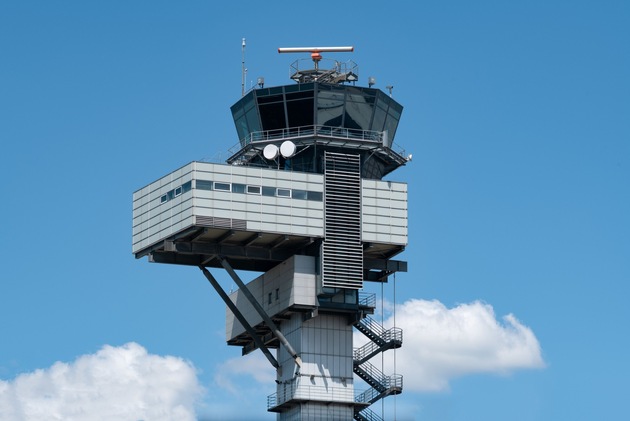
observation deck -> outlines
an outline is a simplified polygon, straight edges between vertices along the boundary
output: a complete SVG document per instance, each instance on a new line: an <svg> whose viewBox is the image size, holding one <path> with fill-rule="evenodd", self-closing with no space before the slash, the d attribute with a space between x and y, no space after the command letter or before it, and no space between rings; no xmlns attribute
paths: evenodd
<svg viewBox="0 0 630 421"><path fill-rule="evenodd" d="M350 148L371 153L381 163L385 164L383 169L386 174L403 165L408 161L405 150L389 142L387 131L366 130L318 125L252 132L236 146L230 149L231 156L227 159L228 163L235 165L249 165L269 167L269 162L263 163L256 158L262 156L264 148L270 144L277 144L288 140L292 142L298 147L312 146L339 149Z"/></svg>
<svg viewBox="0 0 630 421"><path fill-rule="evenodd" d="M325 83L317 81L252 90L231 107L236 128L240 141L240 148L226 161L231 164L246 165L320 173L324 173L323 160L324 151L356 154L360 156L361 178L380 179L408 161L403 150L394 146L394 139L403 108L394 99L377 89L344 84ZM276 159L266 159L262 153L266 145L279 143L290 139L298 148L297 153L289 159L281 156Z"/></svg>

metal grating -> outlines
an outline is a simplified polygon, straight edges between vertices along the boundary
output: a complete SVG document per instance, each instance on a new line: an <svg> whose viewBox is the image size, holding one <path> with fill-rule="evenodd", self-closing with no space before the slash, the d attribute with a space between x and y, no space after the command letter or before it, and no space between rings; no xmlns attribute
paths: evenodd
<svg viewBox="0 0 630 421"><path fill-rule="evenodd" d="M361 184L360 155L353 155L329 152L325 152L324 191L324 212L325 236L322 246L322 275L323 287L354 289L362 289L363 275L363 249L361 239Z"/></svg>
<svg viewBox="0 0 630 421"><path fill-rule="evenodd" d="M196 225L201 226L223 228L245 230L247 230L247 221L240 219L223 218L219 217L205 216L196 215Z"/></svg>

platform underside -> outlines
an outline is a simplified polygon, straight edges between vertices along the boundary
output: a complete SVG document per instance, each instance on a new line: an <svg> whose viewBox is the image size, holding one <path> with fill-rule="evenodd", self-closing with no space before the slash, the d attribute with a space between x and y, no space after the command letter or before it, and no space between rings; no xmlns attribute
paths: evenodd
<svg viewBox="0 0 630 421"><path fill-rule="evenodd" d="M319 256L322 238L259 232L243 231L236 229L209 227L192 227L142 250L135 254L136 259L148 255L151 262L210 267L223 267L217 257L223 255L234 269L265 272L294 255ZM387 276L398 271L407 272L407 262L390 259L404 250L404 246L391 244L364 243L364 281L387 282Z"/></svg>

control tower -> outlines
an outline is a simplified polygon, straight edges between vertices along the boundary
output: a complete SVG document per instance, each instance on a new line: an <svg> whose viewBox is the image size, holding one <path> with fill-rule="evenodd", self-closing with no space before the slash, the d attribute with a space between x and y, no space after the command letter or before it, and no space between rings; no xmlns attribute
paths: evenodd
<svg viewBox="0 0 630 421"><path fill-rule="evenodd" d="M381 399L402 392L402 375L383 373L369 362L375 355L402 346L402 331L396 327L386 330L370 316L376 308L376 295L363 292L364 282L387 282L390 274L407 271L407 262L394 259L407 245L407 184L381 179L410 160L393 142L403 107L380 89L357 86L358 68L355 63L323 59L321 53L353 51L351 46L278 49L282 53L310 53L310 58L298 60L291 65L290 84L266 88L262 83L242 96L231 108L240 143L225 164L192 162L140 189L133 194L133 252L137 258L148 256L149 262L197 266L226 304L226 342L241 347L244 355L259 349L276 369L276 393L268 397L267 410L278 414L277 420L380 420L367 406ZM215 268L227 271L239 289L228 295L210 272ZM370 339L365 346L353 349L353 327ZM263 273L246 284L235 271L252 271ZM368 390L355 389L355 376L363 380Z"/></svg>

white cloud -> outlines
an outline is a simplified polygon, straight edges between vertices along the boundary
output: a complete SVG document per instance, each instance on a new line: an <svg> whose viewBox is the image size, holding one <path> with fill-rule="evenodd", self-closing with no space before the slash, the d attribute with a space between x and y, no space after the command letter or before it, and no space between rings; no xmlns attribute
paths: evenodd
<svg viewBox="0 0 630 421"><path fill-rule="evenodd" d="M275 390L274 383L276 376L275 369L259 350L246 356L234 358L227 360L218 366L214 379L216 384L220 387L234 394L243 394L243 384L251 384L252 379L257 383L264 385ZM258 390L261 389L257 386L253 386Z"/></svg>
<svg viewBox="0 0 630 421"><path fill-rule="evenodd" d="M509 314L498 320L491 305L478 301L449 308L437 300L432 301L413 299L396 306L396 326L403 329L403 346L396 351L396 367L394 371L393 351L386 351L385 372L391 374L397 372L404 375L404 387L406 391L438 391L447 390L452 379L473 374L509 374L517 370L543 368L544 363L539 342L531 329ZM224 362L217 368L214 379L217 386L233 394L243 394L244 386L251 393L260 393L259 385L272 389L275 372L261 352L257 351L247 356L230 359ZM369 340L363 335L355 330L354 347L361 346ZM385 303L390 314L383 324L388 328L394 325L391 303ZM371 362L376 365L381 365L378 357Z"/></svg>
<svg viewBox="0 0 630 421"><path fill-rule="evenodd" d="M105 346L94 354L84 355L69 363L57 362L49 368L23 374L10 381L0 381L0 419L39 421L43 420L169 420L196 420L194 406L204 391L198 382L196 370L190 363L176 357L151 355L141 346L135 343L129 343L120 347Z"/></svg>
<svg viewBox="0 0 630 421"><path fill-rule="evenodd" d="M496 319L492 306L478 301L467 304L462 304L449 309L437 300L430 301L413 299L396 307L396 326L403 328L403 346L396 351L396 371L404 376L404 386L406 390L423 391L438 391L448 389L450 379L472 374L481 373L507 374L520 369L543 368L544 364L539 343L531 329L523 325L511 314L504 316L502 322ZM387 351L386 372L393 373L392 351ZM367 341L363 336L359 332L355 336L355 347ZM384 324L389 327L394 325L394 318L391 314Z"/></svg>

